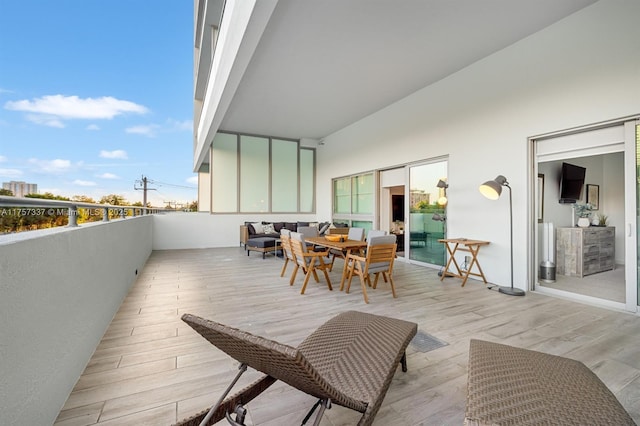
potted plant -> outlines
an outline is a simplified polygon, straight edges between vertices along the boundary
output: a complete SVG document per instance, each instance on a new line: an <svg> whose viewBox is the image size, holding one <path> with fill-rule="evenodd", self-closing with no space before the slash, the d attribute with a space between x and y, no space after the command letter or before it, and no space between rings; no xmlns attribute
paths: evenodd
<svg viewBox="0 0 640 426"><path fill-rule="evenodd" d="M608 216L601 213L596 214L597 226L603 227L607 226Z"/></svg>
<svg viewBox="0 0 640 426"><path fill-rule="evenodd" d="M578 219L577 225L580 227L590 227L590 222L591 211L593 207L590 203L584 204L577 203L573 206Z"/></svg>

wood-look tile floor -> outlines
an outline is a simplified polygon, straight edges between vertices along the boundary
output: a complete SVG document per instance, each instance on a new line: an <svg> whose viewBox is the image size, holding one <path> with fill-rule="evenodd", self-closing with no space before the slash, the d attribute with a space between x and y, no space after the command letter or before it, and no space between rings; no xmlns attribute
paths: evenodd
<svg viewBox="0 0 640 426"><path fill-rule="evenodd" d="M486 288L481 282L470 281L463 289L456 278L446 278L442 283L434 270L397 261L394 275L398 297L393 299L388 285L380 282L376 290L369 290L370 304L364 304L359 283L354 281L349 295L339 291L341 262L330 275L335 290L329 291L321 273L319 283L310 282L305 295L299 294L303 278L300 273L293 287L288 284L291 265L284 278L280 277L281 259L254 253L248 257L242 248L154 251L120 308L58 417L56 425L168 425L205 408L215 402L237 372L237 363L204 340L179 319L183 313L192 313L294 346L329 318L344 310L357 310L400 318L418 323L420 329L450 344L425 354L410 345L407 352L409 369L408 373L397 372L375 421L376 425L405 426L428 425L461 425L464 418L469 340L474 337L578 359L592 369L615 394L636 422L640 424L640 317L531 293L524 297L511 297ZM274 426L298 424L316 400L282 383L277 383L249 405L248 424ZM326 412L321 424L325 426L355 425L360 415L343 407L335 406ZM241 380L236 389L255 379L259 373L249 372Z"/></svg>

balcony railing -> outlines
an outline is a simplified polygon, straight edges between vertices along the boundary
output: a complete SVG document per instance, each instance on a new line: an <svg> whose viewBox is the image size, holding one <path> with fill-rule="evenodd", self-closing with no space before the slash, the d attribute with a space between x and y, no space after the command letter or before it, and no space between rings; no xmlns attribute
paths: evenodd
<svg viewBox="0 0 640 426"><path fill-rule="evenodd" d="M0 208L4 208L3 214L7 215L24 216L48 216L67 215L69 220L67 227L77 227L78 209L95 209L95 211L102 211L103 221L108 222L115 211L117 217L135 216L155 213L167 211L166 209L152 207L132 206L126 206L103 204L36 198L26 198L6 196L0 196Z"/></svg>

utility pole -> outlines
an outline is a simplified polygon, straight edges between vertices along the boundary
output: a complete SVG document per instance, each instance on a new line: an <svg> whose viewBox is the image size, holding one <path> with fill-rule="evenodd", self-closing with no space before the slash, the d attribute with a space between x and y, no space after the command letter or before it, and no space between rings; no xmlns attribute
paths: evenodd
<svg viewBox="0 0 640 426"><path fill-rule="evenodd" d="M148 185L149 183L153 183L153 181L149 181L148 178L143 175L142 176L141 180L136 180L134 184L134 189L137 190L143 190L143 208L147 207L147 191L152 190L157 190L154 188L149 188ZM137 185L142 185L142 187L138 187ZM144 209L142 211L144 215Z"/></svg>

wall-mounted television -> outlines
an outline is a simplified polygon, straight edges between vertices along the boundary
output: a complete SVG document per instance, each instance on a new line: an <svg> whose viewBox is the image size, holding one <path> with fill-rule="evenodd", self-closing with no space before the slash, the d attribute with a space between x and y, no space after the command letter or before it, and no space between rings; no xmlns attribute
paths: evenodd
<svg viewBox="0 0 640 426"><path fill-rule="evenodd" d="M575 203L581 199L582 191L584 184L586 168L563 162L562 167L560 183L560 196L559 203Z"/></svg>
<svg viewBox="0 0 640 426"><path fill-rule="evenodd" d="M404 216L404 195L392 195L392 219L395 223L395 221L404 222L405 217Z"/></svg>

